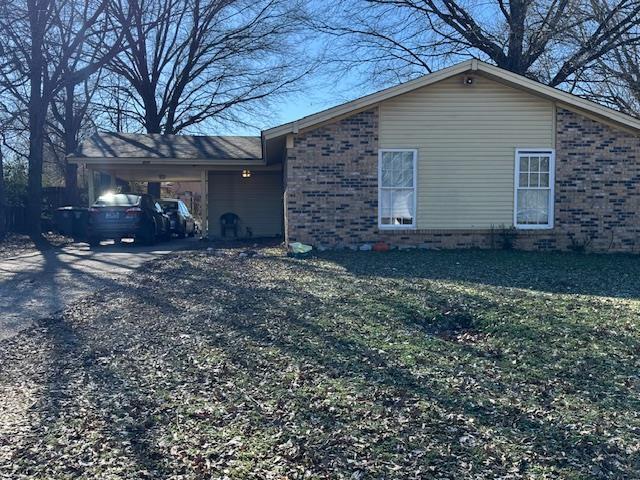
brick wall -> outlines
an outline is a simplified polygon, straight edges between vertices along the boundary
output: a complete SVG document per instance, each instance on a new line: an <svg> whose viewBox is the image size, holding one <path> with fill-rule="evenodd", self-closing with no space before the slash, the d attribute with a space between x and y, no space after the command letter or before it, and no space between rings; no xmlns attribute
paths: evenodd
<svg viewBox="0 0 640 480"><path fill-rule="evenodd" d="M377 183L378 115L376 108L294 137L294 147L287 150L286 214L289 240L332 247L358 244L375 235L377 228Z"/></svg>
<svg viewBox="0 0 640 480"><path fill-rule="evenodd" d="M286 205L288 240L328 247L352 246L383 240L395 246L412 246L428 248L484 248L499 247L504 240L500 231L480 230L451 230L379 231L377 227L377 178L378 118L377 109L371 109L336 122L296 136L293 147L287 151L286 179ZM518 231L515 240L516 248L536 250L562 250L583 246L592 251L640 252L640 139L636 136L559 108L557 118L555 226L554 230Z"/></svg>
<svg viewBox="0 0 640 480"><path fill-rule="evenodd" d="M589 249L596 251L638 251L640 247L640 140L638 136L559 108L557 114L555 210L556 224L552 237L547 240L554 248L565 249L571 245L571 237L578 244L587 243Z"/></svg>

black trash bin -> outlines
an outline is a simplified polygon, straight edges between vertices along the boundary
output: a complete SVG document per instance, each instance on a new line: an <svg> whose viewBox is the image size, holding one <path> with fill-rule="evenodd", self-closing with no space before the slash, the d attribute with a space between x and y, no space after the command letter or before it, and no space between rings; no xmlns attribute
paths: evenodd
<svg viewBox="0 0 640 480"><path fill-rule="evenodd" d="M83 207L65 206L67 207L61 207L56 210L54 217L56 227L59 233L66 236L71 237L77 240L81 240L87 238L88 209Z"/></svg>

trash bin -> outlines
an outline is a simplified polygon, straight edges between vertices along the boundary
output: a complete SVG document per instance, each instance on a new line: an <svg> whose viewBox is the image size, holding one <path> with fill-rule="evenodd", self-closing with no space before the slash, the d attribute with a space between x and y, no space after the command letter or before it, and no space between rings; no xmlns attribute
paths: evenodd
<svg viewBox="0 0 640 480"><path fill-rule="evenodd" d="M55 212L54 219L57 231L61 234L78 240L85 239L87 235L88 213L88 208L67 206L58 208Z"/></svg>

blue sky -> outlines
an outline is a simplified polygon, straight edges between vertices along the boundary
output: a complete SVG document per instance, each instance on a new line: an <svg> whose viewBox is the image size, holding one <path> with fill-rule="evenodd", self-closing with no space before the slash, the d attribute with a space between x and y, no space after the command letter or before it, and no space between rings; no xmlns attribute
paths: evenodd
<svg viewBox="0 0 640 480"><path fill-rule="evenodd" d="M304 85L304 91L300 93L293 93L274 101L270 110L273 114L261 120L260 126L264 129L292 121L354 99L376 90L365 81L360 74L353 72L337 80L333 78L320 75L307 79ZM261 132L259 128L253 129L249 127L229 126L210 133L214 134L237 135L257 135Z"/></svg>

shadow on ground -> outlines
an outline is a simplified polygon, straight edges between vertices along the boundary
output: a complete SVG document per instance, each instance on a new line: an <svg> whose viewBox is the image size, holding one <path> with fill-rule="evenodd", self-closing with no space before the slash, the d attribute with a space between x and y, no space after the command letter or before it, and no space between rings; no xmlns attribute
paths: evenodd
<svg viewBox="0 0 640 480"><path fill-rule="evenodd" d="M145 266L130 282L103 291L74 305L59 316L8 343L1 354L0 393L22 386L25 395L7 397L8 420L0 421L0 474L29 477L215 478L632 478L640 475L637 441L640 403L638 302L634 299L636 284L625 282L622 273L630 264L617 257L598 257L582 265L579 257L477 252L459 253L328 254L304 261L276 255L239 258L235 250L216 256L193 252ZM553 273L571 272L567 285L543 280ZM606 297L607 288L626 294ZM490 271L505 275L494 280Z"/></svg>

